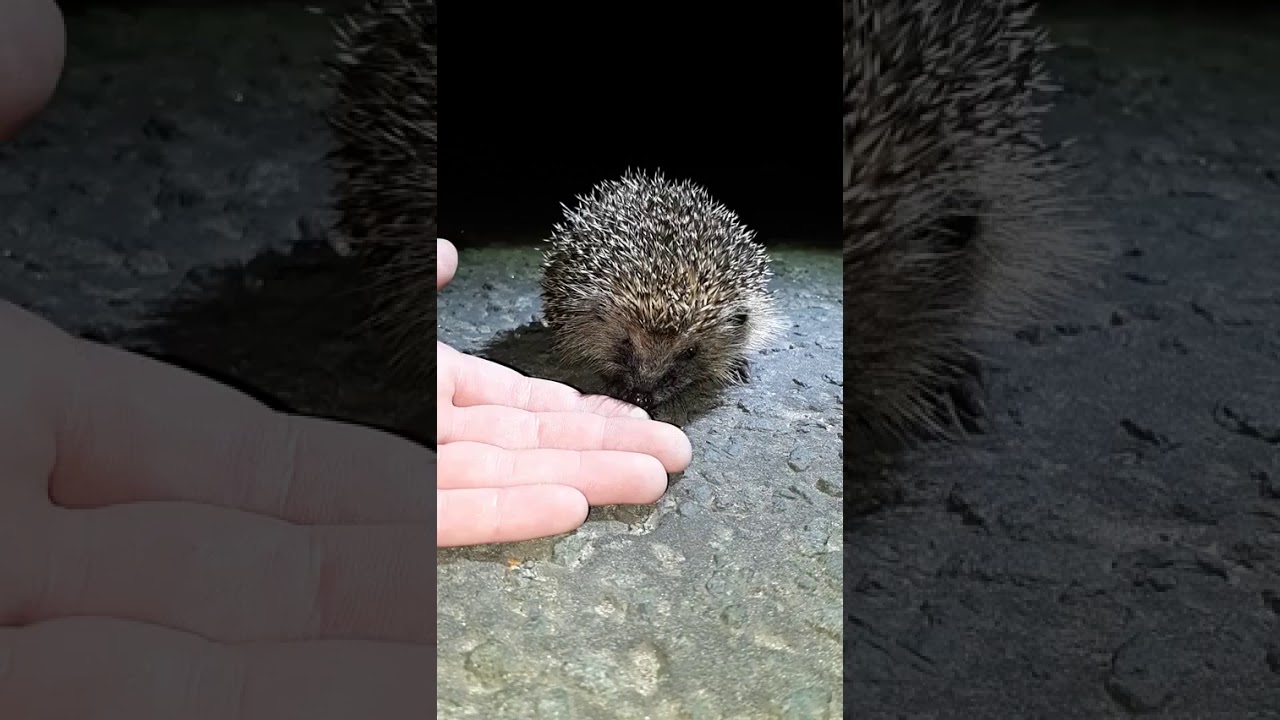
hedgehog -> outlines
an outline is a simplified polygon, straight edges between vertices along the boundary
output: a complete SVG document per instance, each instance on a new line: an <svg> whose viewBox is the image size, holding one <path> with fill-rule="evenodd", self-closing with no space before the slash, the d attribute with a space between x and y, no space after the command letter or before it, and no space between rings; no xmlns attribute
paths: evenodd
<svg viewBox="0 0 1280 720"><path fill-rule="evenodd" d="M393 351L392 366L418 374L435 375L436 290L433 279L436 272L436 214L437 210L436 7L434 0L372 0L335 24L336 52L327 65L333 96L326 118L336 141L327 158L335 177L335 235L345 241L370 274L373 302L369 323Z"/></svg>
<svg viewBox="0 0 1280 720"><path fill-rule="evenodd" d="M1057 146L1042 141L1039 128L1054 90L1041 59L1050 46L1045 32L1033 24L1034 3L1014 0L844 0L844 266L846 374L854 378L845 395L850 429L872 443L961 438L982 429L986 385L977 343L994 331L1005 331L1061 297L1088 255L1080 241L1084 227L1061 199L1065 165L1056 158Z"/></svg>
<svg viewBox="0 0 1280 720"><path fill-rule="evenodd" d="M544 257L541 284L544 317L559 355L568 363L593 369L606 383L608 394L649 411L679 406L725 388L750 382L748 354L764 349L779 333L781 319L768 285L772 275L768 253L736 214L715 199L706 188L687 180L668 180L660 170L650 174L628 169L620 179L603 182L577 198L576 207L562 206L565 218L554 226Z"/></svg>

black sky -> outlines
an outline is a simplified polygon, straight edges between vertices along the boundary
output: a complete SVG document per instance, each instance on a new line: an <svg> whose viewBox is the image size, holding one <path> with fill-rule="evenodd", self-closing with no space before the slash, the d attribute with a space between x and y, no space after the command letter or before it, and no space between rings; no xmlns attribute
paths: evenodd
<svg viewBox="0 0 1280 720"><path fill-rule="evenodd" d="M795 3L657 2L638 4L591 2L543 3L452 2L440 5L440 234L460 242L487 233L543 234L559 216L560 204L633 166L701 182L768 241L789 237L836 243L840 233L840 3Z"/></svg>

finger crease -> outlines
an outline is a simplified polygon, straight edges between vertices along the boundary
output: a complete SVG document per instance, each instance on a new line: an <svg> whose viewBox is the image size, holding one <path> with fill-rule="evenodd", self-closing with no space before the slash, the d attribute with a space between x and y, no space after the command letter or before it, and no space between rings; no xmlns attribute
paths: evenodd
<svg viewBox="0 0 1280 720"><path fill-rule="evenodd" d="M282 453L283 466L280 470L278 503L277 514L282 517L288 517L294 504L294 496L297 490L298 480L297 476L301 451L301 432L297 420L294 416L280 413L278 417L283 426L284 439Z"/></svg>
<svg viewBox="0 0 1280 720"><path fill-rule="evenodd" d="M502 497L502 493L496 492L490 492L489 495L492 512L484 514L490 518L489 528L480 537L499 538L499 530L503 524Z"/></svg>
<svg viewBox="0 0 1280 720"><path fill-rule="evenodd" d="M589 479L585 473L586 463L586 453L572 453L576 460L575 477L582 479L589 486L595 484L598 479L593 477Z"/></svg>
<svg viewBox="0 0 1280 720"><path fill-rule="evenodd" d="M606 441L611 435L611 431L617 427L617 418L592 415L591 417L596 432L595 443L593 447L601 449L611 449Z"/></svg>
<svg viewBox="0 0 1280 720"><path fill-rule="evenodd" d="M530 444L528 448L550 447L552 444L549 438L543 436L544 428L541 418L537 413L529 412L525 414L532 427L529 437Z"/></svg>
<svg viewBox="0 0 1280 720"><path fill-rule="evenodd" d="M314 531L306 530L309 579L309 608L306 616L308 620L305 627L319 635L323 635L327 629L326 623L327 619L323 599L328 580L327 576L328 572L326 553L321 537Z"/></svg>
<svg viewBox="0 0 1280 720"><path fill-rule="evenodd" d="M233 653L233 678L234 691L231 696L234 697L231 718L241 720L248 717L247 713L249 688L249 674L247 658L244 653Z"/></svg>
<svg viewBox="0 0 1280 720"><path fill-rule="evenodd" d="M517 473L518 467L517 454L508 450L498 449L498 452L494 453L497 474L489 478L485 478L486 483L490 483L502 478L519 478Z"/></svg>
<svg viewBox="0 0 1280 720"><path fill-rule="evenodd" d="M88 356L90 346L84 341L76 339L70 343L71 382L64 386L65 398L54 406L61 408L61 412L56 416L54 432L55 448L53 465L49 470L49 480L52 486L60 485L58 478L72 479L82 470L77 467L62 467L66 458L80 458L86 454L81 446L86 436L87 426L93 419L87 411L84 401L86 375L93 366Z"/></svg>
<svg viewBox="0 0 1280 720"><path fill-rule="evenodd" d="M520 402L519 407L531 410L534 408L533 402L534 392L534 385L532 381L527 378L522 378L523 382L521 382L522 388Z"/></svg>

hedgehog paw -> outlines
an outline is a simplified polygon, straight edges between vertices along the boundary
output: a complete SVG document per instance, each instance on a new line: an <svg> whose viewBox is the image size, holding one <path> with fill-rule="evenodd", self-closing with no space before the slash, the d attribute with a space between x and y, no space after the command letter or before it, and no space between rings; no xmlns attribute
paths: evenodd
<svg viewBox="0 0 1280 720"><path fill-rule="evenodd" d="M985 372L980 361L973 359L965 362L965 372L948 390L949 399L962 428L968 433L982 434L987 431L987 409L986 405L987 391Z"/></svg>
<svg viewBox="0 0 1280 720"><path fill-rule="evenodd" d="M745 385L750 383L750 371L748 362L743 358L735 363L731 372L731 377L734 382L738 384Z"/></svg>

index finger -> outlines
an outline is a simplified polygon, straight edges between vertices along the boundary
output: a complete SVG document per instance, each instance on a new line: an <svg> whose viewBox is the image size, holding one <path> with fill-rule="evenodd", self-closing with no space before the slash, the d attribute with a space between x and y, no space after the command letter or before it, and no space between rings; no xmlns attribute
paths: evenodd
<svg viewBox="0 0 1280 720"><path fill-rule="evenodd" d="M437 238L437 290L443 288L453 277L456 272L458 261L456 250L449 241Z"/></svg>
<svg viewBox="0 0 1280 720"><path fill-rule="evenodd" d="M586 412L607 417L624 416L645 419L649 417L645 411L616 399L600 395L585 395L567 385L553 381L528 377L503 365L462 353L441 343L437 343L438 366L441 372L451 372L454 385L453 403L457 408L484 405L499 405L535 412Z"/></svg>
<svg viewBox="0 0 1280 720"><path fill-rule="evenodd" d="M433 516L435 457L430 450L384 432L338 422L277 413L243 393L181 369L133 353L71 337L49 323L8 303L0 303L0 334L9 350L1 357L10 372L0 373L0 397L35 397L52 412L53 466L31 472L36 491L67 507L95 507L135 501L185 501L228 507L300 523L425 524ZM30 418L12 416L30 408L0 405L0 428L20 426ZM18 383L13 392L5 393L4 382Z"/></svg>

